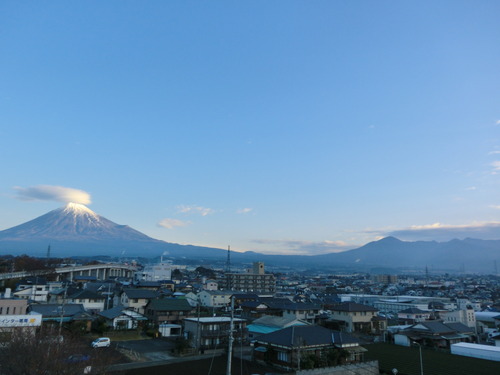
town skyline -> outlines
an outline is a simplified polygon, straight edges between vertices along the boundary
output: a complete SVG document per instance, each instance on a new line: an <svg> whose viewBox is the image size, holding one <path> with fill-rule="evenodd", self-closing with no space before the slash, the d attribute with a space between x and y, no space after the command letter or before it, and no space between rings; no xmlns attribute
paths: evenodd
<svg viewBox="0 0 500 375"><path fill-rule="evenodd" d="M500 239L500 121L499 104L500 26L496 19L500 4L487 0L478 5L460 1L394 4L389 2L347 4L321 1L312 5L301 2L236 4L167 3L141 4L116 2L75 4L55 1L48 4L7 2L2 4L0 46L5 57L0 62L3 81L0 91L0 161L3 173L0 183L0 231L11 228L71 202L80 203L117 223L130 226L151 237L169 242L273 254L318 254L348 250L391 235L402 240Z"/></svg>

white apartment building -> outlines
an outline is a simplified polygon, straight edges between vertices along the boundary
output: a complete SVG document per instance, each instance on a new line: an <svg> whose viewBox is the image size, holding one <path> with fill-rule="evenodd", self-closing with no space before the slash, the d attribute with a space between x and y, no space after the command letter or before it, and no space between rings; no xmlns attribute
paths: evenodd
<svg viewBox="0 0 500 375"><path fill-rule="evenodd" d="M475 329L476 325L476 320L475 311L471 308L467 309L462 309L450 311L440 311L439 314L440 318L443 319L443 323L454 323L459 322L467 326Z"/></svg>
<svg viewBox="0 0 500 375"><path fill-rule="evenodd" d="M167 280L171 280L172 274L173 266L171 262L165 262L161 261L160 263L150 265L146 265L143 270L136 273L136 280L153 281Z"/></svg>

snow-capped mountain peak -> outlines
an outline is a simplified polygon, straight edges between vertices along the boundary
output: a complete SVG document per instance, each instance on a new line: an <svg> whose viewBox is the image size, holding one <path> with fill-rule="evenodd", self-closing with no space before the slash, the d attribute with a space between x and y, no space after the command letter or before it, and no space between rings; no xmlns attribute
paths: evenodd
<svg viewBox="0 0 500 375"><path fill-rule="evenodd" d="M70 202L62 209L65 214L83 215L86 214L96 217L99 216L86 206L82 204Z"/></svg>
<svg viewBox="0 0 500 375"><path fill-rule="evenodd" d="M112 241L117 243L121 241L149 241L162 242L153 239L131 228L124 225L119 225L97 214L83 204L73 203L69 203L65 206L54 210L48 213L30 221L20 225L0 232L0 240L5 239L12 239L37 240L46 239L47 242L61 240L70 241Z"/></svg>

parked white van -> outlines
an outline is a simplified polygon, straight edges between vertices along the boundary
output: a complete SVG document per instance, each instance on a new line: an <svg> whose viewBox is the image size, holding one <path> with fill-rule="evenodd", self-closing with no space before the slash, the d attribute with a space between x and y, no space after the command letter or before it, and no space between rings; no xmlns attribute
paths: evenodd
<svg viewBox="0 0 500 375"><path fill-rule="evenodd" d="M110 338L106 337L102 337L94 340L91 344L91 345L93 348L104 347L109 347L111 342Z"/></svg>

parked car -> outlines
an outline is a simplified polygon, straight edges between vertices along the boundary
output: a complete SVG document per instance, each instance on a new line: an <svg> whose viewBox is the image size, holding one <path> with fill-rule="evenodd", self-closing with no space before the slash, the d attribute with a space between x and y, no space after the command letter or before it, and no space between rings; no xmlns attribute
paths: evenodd
<svg viewBox="0 0 500 375"><path fill-rule="evenodd" d="M77 363L84 362L90 360L90 356L89 355L81 354L74 354L70 356L66 359L67 364L68 363Z"/></svg>
<svg viewBox="0 0 500 375"><path fill-rule="evenodd" d="M109 347L111 342L110 338L106 337L100 337L102 338L98 338L91 343L91 345L93 348L104 347Z"/></svg>

